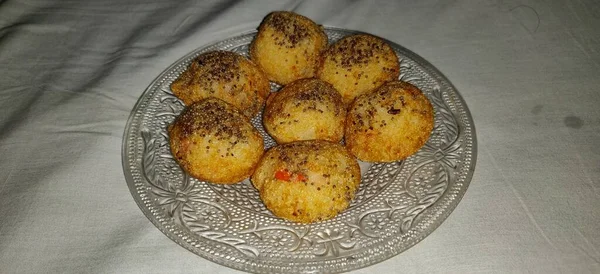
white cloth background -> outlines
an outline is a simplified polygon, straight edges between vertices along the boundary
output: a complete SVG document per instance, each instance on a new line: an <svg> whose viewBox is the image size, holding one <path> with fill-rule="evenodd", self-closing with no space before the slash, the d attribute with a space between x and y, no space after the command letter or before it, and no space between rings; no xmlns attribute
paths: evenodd
<svg viewBox="0 0 600 274"><path fill-rule="evenodd" d="M127 187L121 164L121 143L125 123L138 97L158 74L183 55L202 45L256 28L262 17L272 10L293 10L325 25L371 32L409 48L441 70L462 94L474 117L479 147L476 170L469 189L458 207L436 231L411 249L381 263L359 270L355 273L445 273L483 272L600 273L600 30L600 5L596 0L548 1L525 0L443 1L210 1L130 0L64 1L0 0L0 273L237 273L191 253L167 238L147 220L135 203Z"/></svg>

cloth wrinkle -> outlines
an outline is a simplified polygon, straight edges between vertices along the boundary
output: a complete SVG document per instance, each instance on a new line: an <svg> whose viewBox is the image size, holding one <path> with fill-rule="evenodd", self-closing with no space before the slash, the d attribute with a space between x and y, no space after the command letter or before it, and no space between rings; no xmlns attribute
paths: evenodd
<svg viewBox="0 0 600 274"><path fill-rule="evenodd" d="M486 149L486 152L490 158L495 169L500 173L502 177L502 181L510 188L513 194L519 202L519 204L528 218L542 237L553 249L557 249L554 243L552 242L533 215L516 188L514 186L505 176L502 170L497 163L493 155Z"/></svg>

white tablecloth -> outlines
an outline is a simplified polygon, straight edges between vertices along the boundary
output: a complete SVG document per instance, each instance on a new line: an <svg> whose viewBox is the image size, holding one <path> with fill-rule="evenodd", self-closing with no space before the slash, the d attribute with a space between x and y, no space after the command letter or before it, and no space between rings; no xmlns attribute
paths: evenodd
<svg viewBox="0 0 600 274"><path fill-rule="evenodd" d="M402 45L424 57L445 74L463 96L474 118L478 141L478 163L470 187L458 207L440 227L416 246L386 261L355 272L360 273L495 272L600 273L600 67L600 5L596 0L550 1L521 0L447 1L328 1L148 1L132 0L62 1L10 0L0 1L0 273L233 273L237 272L204 259L175 244L150 223L136 205L125 182L121 162L121 142L126 121L138 97L158 74L177 59L200 46L254 29L270 10L293 10L325 25L370 32Z"/></svg>

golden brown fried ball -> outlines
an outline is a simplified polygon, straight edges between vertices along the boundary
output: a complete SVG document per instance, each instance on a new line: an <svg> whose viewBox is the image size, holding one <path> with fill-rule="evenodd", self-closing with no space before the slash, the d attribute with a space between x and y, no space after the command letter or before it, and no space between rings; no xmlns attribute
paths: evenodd
<svg viewBox="0 0 600 274"><path fill-rule="evenodd" d="M262 137L245 116L238 111L235 107L217 98L209 98L188 106L184 110L168 128L170 147L175 159L183 169L193 177L214 183L231 184L244 180L252 174L263 153L264 147Z"/></svg>
<svg viewBox="0 0 600 274"><path fill-rule="evenodd" d="M351 106L346 119L345 140L347 148L359 159L371 162L390 162L403 159L417 152L427 142L434 125L434 110L428 98L416 87L408 83L400 81L394 81L385 84L375 92L358 97Z"/></svg>
<svg viewBox="0 0 600 274"><path fill-rule="evenodd" d="M259 190L261 199L269 210L276 216L296 222L308 223L330 219L348 207L359 187L360 181L360 170L357 160L340 144L322 140L310 140L294 142L276 146L266 152L251 179L253 184Z"/></svg>
<svg viewBox="0 0 600 274"><path fill-rule="evenodd" d="M268 99L263 115L263 123L268 133L279 143L285 143L302 140L321 139L338 142L342 139L344 132L344 123L346 114L346 110L339 93L329 84L321 80L315 78L296 80L285 86L278 92L272 93Z"/></svg>
<svg viewBox="0 0 600 274"><path fill-rule="evenodd" d="M317 72L317 76L321 79L332 84L336 90L338 90L342 96L345 104L350 104L357 96L371 92L378 88L384 83L398 78L400 71L398 59L392 48L383 40L374 36L365 34L359 34L345 37L340 40L331 46L323 53L320 65Z"/></svg>
<svg viewBox="0 0 600 274"><path fill-rule="evenodd" d="M239 54L227 51L212 51L200 55L193 60L189 66L171 85L171 89L175 95L187 105L194 103L209 97L215 97L233 105L239 109L246 116L250 118L258 114L270 92L270 87L269 82L265 74L251 61Z"/></svg>
<svg viewBox="0 0 600 274"><path fill-rule="evenodd" d="M321 27L308 18L291 12L283 11L269 13L261 23L258 29L258 32L250 47L250 51L251 59L268 74L268 79L279 84L285 85L295 80L303 78L309 78L314 76L321 52L326 49L328 42L327 36Z"/></svg>

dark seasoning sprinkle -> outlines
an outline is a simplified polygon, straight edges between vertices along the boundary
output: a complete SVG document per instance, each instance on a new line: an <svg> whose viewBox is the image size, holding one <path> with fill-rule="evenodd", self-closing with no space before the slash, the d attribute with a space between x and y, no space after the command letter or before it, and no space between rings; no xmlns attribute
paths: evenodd
<svg viewBox="0 0 600 274"><path fill-rule="evenodd" d="M343 114L343 104L340 95L333 89L334 88L323 82L317 81L308 81L300 80L304 83L295 83L302 86L289 86L278 94L273 102L276 102L272 108L268 110L267 115L274 115L278 112L283 120L278 123L279 125L288 124L299 121L292 118L286 107L293 107L302 112L315 111L313 112L325 113L325 111L333 111L336 116Z"/></svg>
<svg viewBox="0 0 600 274"><path fill-rule="evenodd" d="M245 143L249 143L248 136L244 134L244 130L247 126L244 124L245 120L244 116L232 107L223 102L217 101L217 99L209 99L200 103L194 104L185 109L175 122L175 125L180 127L183 138L191 136L193 134L197 134L203 137L210 134L219 141L230 140L231 148L240 142ZM211 149L208 145L205 149ZM212 139L207 141L211 143Z"/></svg>
<svg viewBox="0 0 600 274"><path fill-rule="evenodd" d="M196 65L203 69L202 73L204 77L201 77L203 88L210 89L214 82L230 82L235 80L239 80L241 75L239 61L240 63L240 57L233 53L224 51L216 51L200 55L195 61Z"/></svg>
<svg viewBox="0 0 600 274"><path fill-rule="evenodd" d="M303 22L303 18L297 15L289 13L282 12L280 13L273 13L265 22L266 25L273 28L276 31L280 33L284 36L281 40L277 37L274 37L275 43L279 46L290 48L294 48L302 41L307 38L311 36L311 32L306 25L310 22Z"/></svg>
<svg viewBox="0 0 600 274"><path fill-rule="evenodd" d="M384 54L384 50L385 50L383 42L373 37L362 35L355 35L343 39L330 48L329 53L328 51L329 56L333 56L338 57L333 60L340 66L350 71L351 67L357 65L363 65L380 58L379 55Z"/></svg>

